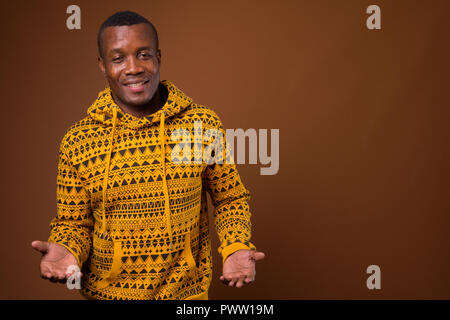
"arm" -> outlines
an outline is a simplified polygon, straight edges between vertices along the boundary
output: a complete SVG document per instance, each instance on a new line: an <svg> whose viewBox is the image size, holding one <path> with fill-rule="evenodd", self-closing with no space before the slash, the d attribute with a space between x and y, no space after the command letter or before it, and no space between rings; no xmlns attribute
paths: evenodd
<svg viewBox="0 0 450 320"><path fill-rule="evenodd" d="M74 255L80 268L87 259L89 255L91 244L91 233L93 226L93 218L91 210L90 193L85 187L72 163L67 149L68 145L67 139L63 139L60 146L59 157L57 180L57 214L50 224L50 235L48 241L54 243L61 245Z"/></svg>
<svg viewBox="0 0 450 320"><path fill-rule="evenodd" d="M223 262L223 273L220 279L225 284L229 286L235 286L239 288L246 284L253 282L256 274L255 265L255 261L260 260L264 258L264 253L256 251L256 247L250 242L251 234L251 223L250 219L251 215L248 203L250 197L250 193L243 185L233 160L232 152L226 140L223 127L218 119L218 128L214 139L222 139L215 142L216 146L214 150L214 161L206 167L203 177L204 179L204 184L212 199L215 208L214 215L214 221L221 245L218 250L222 256ZM222 157L216 157L216 154L222 155ZM210 152L210 148L206 154Z"/></svg>
<svg viewBox="0 0 450 320"><path fill-rule="evenodd" d="M222 258L223 262L232 254L237 251L242 249L247 250L256 250L256 247L250 242L251 234L251 215L248 202L250 198L250 193L244 186L241 180L234 162L233 155L230 145L227 141L224 128L220 120L213 111L211 119L215 120L207 130L203 133L203 142L207 142L208 144L203 151L204 161L208 164L203 174L203 184L210 195L215 208L214 213L214 224L221 244L218 251ZM210 155L212 158L205 158Z"/></svg>
<svg viewBox="0 0 450 320"><path fill-rule="evenodd" d="M249 191L244 187L234 164L214 164L208 166L204 174L204 184L212 199L215 208L214 213L214 221L216 230L221 244L218 250L222 257L223 263L232 254L237 251L242 249L249 250L256 250L256 247L250 242L251 234L251 215L248 203L250 196Z"/></svg>

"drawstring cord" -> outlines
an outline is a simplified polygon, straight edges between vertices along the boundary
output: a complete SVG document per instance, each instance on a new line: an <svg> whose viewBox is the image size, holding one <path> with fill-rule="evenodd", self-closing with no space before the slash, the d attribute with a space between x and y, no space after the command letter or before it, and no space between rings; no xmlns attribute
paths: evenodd
<svg viewBox="0 0 450 320"><path fill-rule="evenodd" d="M117 114L117 110L115 106L112 107L113 111L113 117L112 119L113 125L111 133L110 143L105 172L103 182L103 186L102 193L103 197L102 206L103 206L102 225L101 232L104 233L106 229L106 205L105 207L106 199L106 190L108 186L107 181L108 181L111 158L114 140L115 131L116 127Z"/></svg>
<svg viewBox="0 0 450 320"><path fill-rule="evenodd" d="M171 215L169 201L169 195L166 178L165 161L165 126L164 128L165 122L165 116L166 112L164 110L161 114L160 125L160 132L161 154L161 161L163 180L163 189L165 201L165 215L167 220L167 224L169 231L169 235L170 247L171 251L173 249L172 234L171 219Z"/></svg>

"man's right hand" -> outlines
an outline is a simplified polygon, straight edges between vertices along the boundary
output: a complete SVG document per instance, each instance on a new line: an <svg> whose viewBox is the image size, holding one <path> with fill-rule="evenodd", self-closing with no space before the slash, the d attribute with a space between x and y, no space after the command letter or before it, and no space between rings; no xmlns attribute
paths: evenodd
<svg viewBox="0 0 450 320"><path fill-rule="evenodd" d="M33 241L31 244L32 247L43 254L41 259L40 266L41 277L44 279L48 279L53 282L65 283L67 278L71 276L71 274L67 273L68 267L72 265L78 266L77 261L73 254L68 251L64 246L54 243L50 242L38 241ZM78 275L81 277L81 273Z"/></svg>

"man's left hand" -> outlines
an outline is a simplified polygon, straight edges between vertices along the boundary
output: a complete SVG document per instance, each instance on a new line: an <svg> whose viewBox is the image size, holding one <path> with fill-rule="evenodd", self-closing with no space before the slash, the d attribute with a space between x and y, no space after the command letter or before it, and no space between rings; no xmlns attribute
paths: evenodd
<svg viewBox="0 0 450 320"><path fill-rule="evenodd" d="M240 289L244 284L249 284L255 280L256 273L255 266L255 262L264 258L265 254L261 252L253 250L249 250L241 249L228 256L223 265L223 275L219 278L223 283L229 286L235 286Z"/></svg>

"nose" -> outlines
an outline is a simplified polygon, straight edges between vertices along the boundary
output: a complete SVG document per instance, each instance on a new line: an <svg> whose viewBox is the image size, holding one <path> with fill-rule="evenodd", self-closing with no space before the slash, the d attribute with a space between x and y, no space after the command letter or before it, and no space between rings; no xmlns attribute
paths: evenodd
<svg viewBox="0 0 450 320"><path fill-rule="evenodd" d="M127 63L126 66L125 73L128 75L138 74L143 72L143 69L139 62L135 57L130 57L132 58L129 58Z"/></svg>

